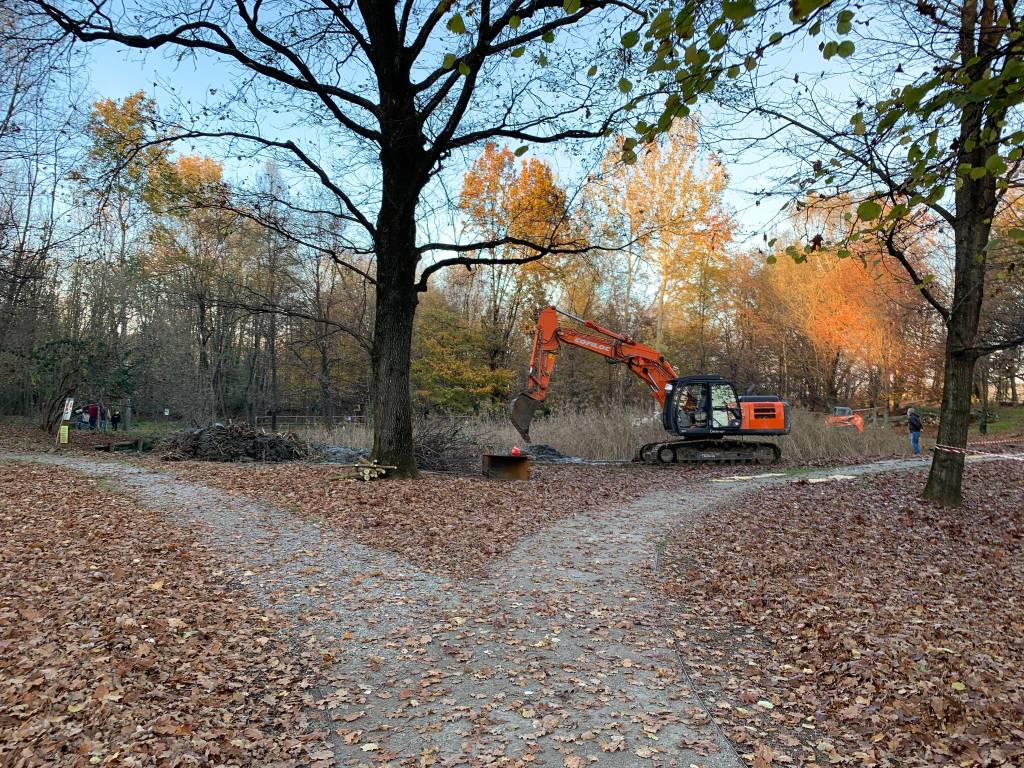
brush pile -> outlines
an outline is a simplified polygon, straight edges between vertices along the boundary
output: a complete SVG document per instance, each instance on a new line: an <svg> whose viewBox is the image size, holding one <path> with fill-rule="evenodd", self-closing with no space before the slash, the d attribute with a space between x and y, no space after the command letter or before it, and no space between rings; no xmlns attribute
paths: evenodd
<svg viewBox="0 0 1024 768"><path fill-rule="evenodd" d="M479 472L481 447L476 439L466 432L466 420L443 418L421 420L416 423L414 431L416 464L420 469L430 471L463 472Z"/></svg>
<svg viewBox="0 0 1024 768"><path fill-rule="evenodd" d="M245 461L277 462L308 458L313 452L308 443L293 433L268 433L246 424L217 424L205 428L181 430L168 437L162 446L163 452L162 459L168 461L195 460L222 462Z"/></svg>

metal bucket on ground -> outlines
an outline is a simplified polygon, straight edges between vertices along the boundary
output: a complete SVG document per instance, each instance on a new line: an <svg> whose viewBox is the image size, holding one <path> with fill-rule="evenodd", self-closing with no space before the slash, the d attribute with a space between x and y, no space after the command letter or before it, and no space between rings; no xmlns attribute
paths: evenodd
<svg viewBox="0 0 1024 768"><path fill-rule="evenodd" d="M530 476L531 459L524 455L517 456L498 454L484 454L482 460L483 474L490 478L512 480L528 480Z"/></svg>

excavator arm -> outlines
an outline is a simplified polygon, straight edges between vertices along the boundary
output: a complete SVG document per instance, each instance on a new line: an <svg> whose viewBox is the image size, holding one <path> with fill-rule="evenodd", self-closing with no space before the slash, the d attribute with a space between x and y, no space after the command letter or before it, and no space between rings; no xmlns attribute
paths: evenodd
<svg viewBox="0 0 1024 768"><path fill-rule="evenodd" d="M648 385L655 400L662 406L665 401L665 385L678 377L661 352L591 322L549 306L539 314L534 334L529 373L526 389L512 401L510 412L511 421L526 442L530 442L529 429L534 414L546 397L559 346L566 343L603 356L611 362L622 363L634 374ZM581 324L587 331L560 325L559 314Z"/></svg>

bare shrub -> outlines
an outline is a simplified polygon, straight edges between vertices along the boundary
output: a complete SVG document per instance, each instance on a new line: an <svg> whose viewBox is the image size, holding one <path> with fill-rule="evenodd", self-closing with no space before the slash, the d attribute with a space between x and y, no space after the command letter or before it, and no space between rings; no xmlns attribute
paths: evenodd
<svg viewBox="0 0 1024 768"><path fill-rule="evenodd" d="M471 471L480 469L481 444L471 430L469 420L457 418L436 417L417 421L414 430L416 465L421 469L431 471Z"/></svg>

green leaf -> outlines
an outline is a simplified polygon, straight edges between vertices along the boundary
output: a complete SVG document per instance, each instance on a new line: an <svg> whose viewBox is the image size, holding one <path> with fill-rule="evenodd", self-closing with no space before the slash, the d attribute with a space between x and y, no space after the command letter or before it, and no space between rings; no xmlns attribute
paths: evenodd
<svg viewBox="0 0 1024 768"><path fill-rule="evenodd" d="M538 65L542 67L547 66L548 60L545 54L541 53L538 57Z"/></svg>
<svg viewBox="0 0 1024 768"><path fill-rule="evenodd" d="M986 162L985 168L996 177L1006 172L1007 168L1007 165L1003 158L998 155L992 155Z"/></svg>
<svg viewBox="0 0 1024 768"><path fill-rule="evenodd" d="M755 4L753 0L725 0L722 5L723 15L732 22L742 22L752 17L755 13Z"/></svg>
<svg viewBox="0 0 1024 768"><path fill-rule="evenodd" d="M456 13L447 21L447 29L456 34L464 34L466 31L465 23L460 13Z"/></svg>
<svg viewBox="0 0 1024 768"><path fill-rule="evenodd" d="M733 65L728 68L727 73L727 77L732 78L736 78L740 73L740 69L738 65Z"/></svg>
<svg viewBox="0 0 1024 768"><path fill-rule="evenodd" d="M648 33L655 39L663 39L669 36L672 32L674 27L673 20L673 15L666 9L662 9L651 22L648 29Z"/></svg>
<svg viewBox="0 0 1024 768"><path fill-rule="evenodd" d="M626 48L631 48L639 42L639 33L636 31L631 31L622 36L621 41L622 46Z"/></svg>
<svg viewBox="0 0 1024 768"><path fill-rule="evenodd" d="M775 45L783 39L783 34L779 32L774 32L769 38L769 45Z"/></svg>
<svg viewBox="0 0 1024 768"><path fill-rule="evenodd" d="M598 70L598 66L595 64L590 67L587 72L587 77L593 77L597 74Z"/></svg>
<svg viewBox="0 0 1024 768"><path fill-rule="evenodd" d="M554 32L549 30L542 35L542 40L546 43L550 43L554 42L555 36Z"/></svg>
<svg viewBox="0 0 1024 768"><path fill-rule="evenodd" d="M823 45L822 50L823 57L828 60L835 56L839 45L834 41L829 41Z"/></svg>
<svg viewBox="0 0 1024 768"><path fill-rule="evenodd" d="M519 46L511 51L511 56L515 58L521 57L525 52L525 46Z"/></svg>
<svg viewBox="0 0 1024 768"><path fill-rule="evenodd" d="M444 69L452 69L456 62L457 58L453 53L448 53L444 55L443 64Z"/></svg>
<svg viewBox="0 0 1024 768"><path fill-rule="evenodd" d="M521 19L517 16L514 15L510 17L508 24L509 28L513 29L518 29L521 23Z"/></svg>
<svg viewBox="0 0 1024 768"><path fill-rule="evenodd" d="M1024 244L1024 229L1020 228L1011 228L1006 233L1008 238L1020 244Z"/></svg>
<svg viewBox="0 0 1024 768"><path fill-rule="evenodd" d="M566 14L571 14L575 13L580 9L581 5L581 0L564 0L563 4L563 8Z"/></svg>
<svg viewBox="0 0 1024 768"><path fill-rule="evenodd" d="M766 258L766 262L771 265L773 265L777 263L777 257L774 255L770 255Z"/></svg>
<svg viewBox="0 0 1024 768"><path fill-rule="evenodd" d="M630 80L625 78L621 78L618 82L618 88L622 93L627 94L632 90L633 86Z"/></svg>
<svg viewBox="0 0 1024 768"><path fill-rule="evenodd" d="M855 50L855 46L853 42L848 40L844 40L837 45L837 52L840 57L845 59L853 54Z"/></svg>
<svg viewBox="0 0 1024 768"><path fill-rule="evenodd" d="M967 686L963 682L959 681L954 681L956 682L951 683L951 688L955 691L962 692L966 690Z"/></svg>
<svg viewBox="0 0 1024 768"><path fill-rule="evenodd" d="M469 65L465 62L460 62L458 69L461 75L465 76L469 76L471 72Z"/></svg>
<svg viewBox="0 0 1024 768"><path fill-rule="evenodd" d="M881 215L882 209L881 205L875 201L871 200L863 201L858 207L857 212L858 218L864 221L874 221Z"/></svg>
<svg viewBox="0 0 1024 768"><path fill-rule="evenodd" d="M513 153L517 156L521 156L525 154L528 150L528 145L524 145L517 148Z"/></svg>

